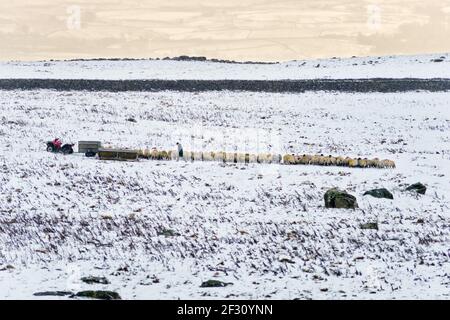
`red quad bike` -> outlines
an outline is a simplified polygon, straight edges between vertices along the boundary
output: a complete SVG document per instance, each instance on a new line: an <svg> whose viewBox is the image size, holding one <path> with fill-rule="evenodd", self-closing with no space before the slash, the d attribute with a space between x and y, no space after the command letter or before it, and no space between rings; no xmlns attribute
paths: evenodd
<svg viewBox="0 0 450 320"><path fill-rule="evenodd" d="M52 141L49 141L45 144L47 144L47 151L49 152L53 152L57 153L60 152L64 154L64 155L71 154L74 152L73 149L74 144L66 144L62 145L61 139L57 138Z"/></svg>

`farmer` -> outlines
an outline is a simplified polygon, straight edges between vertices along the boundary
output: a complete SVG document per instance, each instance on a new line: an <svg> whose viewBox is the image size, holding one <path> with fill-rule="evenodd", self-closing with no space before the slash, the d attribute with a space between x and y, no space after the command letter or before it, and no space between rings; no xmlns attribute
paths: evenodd
<svg viewBox="0 0 450 320"><path fill-rule="evenodd" d="M55 147L56 151L57 150L61 149L62 145L62 143L60 139L59 138L55 138L52 142Z"/></svg>
<svg viewBox="0 0 450 320"><path fill-rule="evenodd" d="M177 147L177 152L178 150L177 157L177 161L181 158L183 158L183 149L182 145L178 142L176 143Z"/></svg>

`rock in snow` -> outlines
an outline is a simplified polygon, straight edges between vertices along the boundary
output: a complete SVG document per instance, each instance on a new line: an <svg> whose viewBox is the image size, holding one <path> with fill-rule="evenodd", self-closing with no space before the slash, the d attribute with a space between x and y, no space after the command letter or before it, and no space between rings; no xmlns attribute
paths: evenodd
<svg viewBox="0 0 450 320"><path fill-rule="evenodd" d="M120 295L116 292L111 291L95 290L97 291L92 290L89 290L85 291L81 291L71 296L72 298L76 297L85 298L89 298L103 300L121 300L121 299Z"/></svg>
<svg viewBox="0 0 450 320"><path fill-rule="evenodd" d="M200 287L204 288L215 287L225 287L229 285L232 285L232 283L223 282L218 280L208 280L204 282L203 282Z"/></svg>
<svg viewBox="0 0 450 320"><path fill-rule="evenodd" d="M364 223L360 225L360 228L363 229L369 229L378 230L378 223L376 222L367 222L369 223Z"/></svg>
<svg viewBox="0 0 450 320"><path fill-rule="evenodd" d="M370 195L374 197L379 198L393 199L393 196L391 192L384 188L378 188L380 189L375 189L368 191L367 191L362 195Z"/></svg>
<svg viewBox="0 0 450 320"><path fill-rule="evenodd" d="M326 192L324 196L325 206L327 208L337 208L354 209L358 208L357 200L354 196L350 194L345 191L340 190L336 188L332 188Z"/></svg>
<svg viewBox="0 0 450 320"><path fill-rule="evenodd" d="M409 186L404 190L409 191L411 191L416 192L420 194L425 194L427 188L426 187L426 186L419 182L418 182Z"/></svg>
<svg viewBox="0 0 450 320"><path fill-rule="evenodd" d="M83 277L82 276L81 281L86 283L89 284L108 284L110 283L107 278L103 277L87 276L89 277Z"/></svg>
<svg viewBox="0 0 450 320"><path fill-rule="evenodd" d="M72 292L68 291L45 291L41 292L37 292L32 295L36 296L68 296L73 294Z"/></svg>

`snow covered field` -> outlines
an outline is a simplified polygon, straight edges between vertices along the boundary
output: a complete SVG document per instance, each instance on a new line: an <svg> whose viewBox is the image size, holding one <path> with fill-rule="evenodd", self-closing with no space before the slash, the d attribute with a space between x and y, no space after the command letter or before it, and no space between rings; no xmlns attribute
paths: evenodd
<svg viewBox="0 0 450 320"><path fill-rule="evenodd" d="M7 62L0 62L0 78L25 79L47 78L54 79L107 79L112 80L135 79L157 79L174 80L179 79L212 80L234 79L245 80L311 79L348 79L383 78L450 78L450 58L448 53L411 56L391 56L342 58L311 60L292 61L274 64L253 64L219 63L208 61L137 60L120 61L102 60L80 61Z"/></svg>
<svg viewBox="0 0 450 320"><path fill-rule="evenodd" d="M199 93L165 92L150 93L62 92L40 90L36 91L0 91L0 298L32 299L37 291L104 289L116 291L125 299L191 298L310 299L450 298L450 93L419 92L395 94L361 94L322 92L298 94L279 94L236 92L215 92ZM100 161L77 154L66 156L45 152L45 142L57 136L67 142L92 139L111 146L137 148L145 147L174 148L177 141L181 141L186 150L224 150L311 153L388 158L396 161L397 169L358 169L331 167L156 161L122 162ZM330 187L339 187L356 196L360 209L325 209L323 195ZM49 77L93 77L112 76L107 69L95 73L86 67L76 74L70 65L61 73L49 71ZM362 195L365 191L383 186L393 192L394 200L378 199ZM418 181L428 185L426 195L419 195L403 191L406 186ZM105 276L111 284L99 285L81 283L80 277ZM234 283L224 288L199 288L209 278ZM8 76L39 77L37 70L20 73L16 64ZM251 66L254 77L264 78L270 65ZM379 230L362 230L359 224L378 221ZM159 76L170 78L174 74L161 68ZM120 77L140 77L133 69L130 74L122 73ZM2 78L5 72L13 64L1 64ZM211 78L229 73L219 69ZM443 69L436 70L435 76L443 75ZM443 62L428 65L443 67Z"/></svg>

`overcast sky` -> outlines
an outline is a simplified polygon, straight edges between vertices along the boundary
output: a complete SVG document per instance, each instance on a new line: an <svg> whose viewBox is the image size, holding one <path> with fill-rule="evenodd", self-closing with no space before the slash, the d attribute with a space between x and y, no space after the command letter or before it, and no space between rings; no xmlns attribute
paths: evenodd
<svg viewBox="0 0 450 320"><path fill-rule="evenodd" d="M228 59L268 61L323 57L379 55L450 52L450 0L258 0L29 0L0 0L0 60L31 60L99 57L127 57L142 58L187 55L194 55Z"/></svg>

